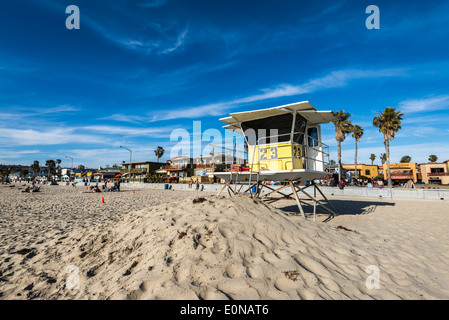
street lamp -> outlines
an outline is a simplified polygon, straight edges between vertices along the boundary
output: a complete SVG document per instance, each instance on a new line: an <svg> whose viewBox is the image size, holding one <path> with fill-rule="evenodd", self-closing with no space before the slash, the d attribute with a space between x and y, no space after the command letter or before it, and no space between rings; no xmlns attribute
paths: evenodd
<svg viewBox="0 0 449 320"><path fill-rule="evenodd" d="M131 174L131 170L132 154L132 150L129 149L125 147L121 146L119 147L122 148L123 148L129 151L130 153L130 159L129 168L129 172L128 183L132 182L130 180Z"/></svg>
<svg viewBox="0 0 449 320"><path fill-rule="evenodd" d="M73 171L73 158L69 156L65 156L66 158L70 158L72 161L71 169L70 174L70 179Z"/></svg>

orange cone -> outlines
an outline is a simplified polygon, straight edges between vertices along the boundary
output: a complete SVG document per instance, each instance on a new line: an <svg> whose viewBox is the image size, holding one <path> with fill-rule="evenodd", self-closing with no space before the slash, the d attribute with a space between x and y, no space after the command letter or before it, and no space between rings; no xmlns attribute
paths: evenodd
<svg viewBox="0 0 449 320"><path fill-rule="evenodd" d="M104 197L101 198L101 203L106 203L104 201Z"/></svg>

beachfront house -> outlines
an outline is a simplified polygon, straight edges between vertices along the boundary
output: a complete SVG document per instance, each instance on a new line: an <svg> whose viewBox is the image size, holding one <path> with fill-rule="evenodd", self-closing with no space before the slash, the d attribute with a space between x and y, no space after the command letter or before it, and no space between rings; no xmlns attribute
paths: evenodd
<svg viewBox="0 0 449 320"><path fill-rule="evenodd" d="M191 177L194 173L194 162L192 158L184 156L177 156L168 160L164 168L166 175L166 182L171 183L186 182L188 177Z"/></svg>
<svg viewBox="0 0 449 320"><path fill-rule="evenodd" d="M446 185L449 184L449 174L448 165L447 163L449 160L442 163L420 163L421 173L421 177L422 181L426 184L437 184L441 185L442 184Z"/></svg>
<svg viewBox="0 0 449 320"><path fill-rule="evenodd" d="M214 183L214 173L219 172L230 171L234 165L234 167L242 165L246 163L245 159L241 159L232 155L220 152L220 153L211 154L211 155L197 157L194 161L195 164L194 177L192 177L195 181L197 180L202 183Z"/></svg>
<svg viewBox="0 0 449 320"><path fill-rule="evenodd" d="M126 181L135 182L139 182L141 183L148 182L149 176L150 175L160 168L162 164L157 162L143 161L138 162L134 162L128 163L125 162L121 163L121 168L119 173L121 178ZM131 172L131 177L128 176Z"/></svg>
<svg viewBox="0 0 449 320"><path fill-rule="evenodd" d="M19 181L22 177L22 173L19 171L12 173L8 175L9 180L14 181Z"/></svg>

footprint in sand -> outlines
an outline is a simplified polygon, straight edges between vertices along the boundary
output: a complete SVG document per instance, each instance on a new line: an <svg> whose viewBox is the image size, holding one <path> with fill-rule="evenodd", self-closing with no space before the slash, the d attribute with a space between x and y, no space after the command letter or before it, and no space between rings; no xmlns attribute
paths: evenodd
<svg viewBox="0 0 449 320"><path fill-rule="evenodd" d="M225 227L219 227L218 230L220 234L224 237L228 239L231 239L235 237L234 231L233 233L230 229L229 229Z"/></svg>
<svg viewBox="0 0 449 320"><path fill-rule="evenodd" d="M228 277L233 278L239 277L245 274L245 268L241 265L240 265L232 263L230 265L229 263L225 269L225 272Z"/></svg>
<svg viewBox="0 0 449 320"><path fill-rule="evenodd" d="M262 267L258 265L253 265L255 266L248 266L246 269L246 273L250 278L255 279L260 279L264 278L264 273Z"/></svg>

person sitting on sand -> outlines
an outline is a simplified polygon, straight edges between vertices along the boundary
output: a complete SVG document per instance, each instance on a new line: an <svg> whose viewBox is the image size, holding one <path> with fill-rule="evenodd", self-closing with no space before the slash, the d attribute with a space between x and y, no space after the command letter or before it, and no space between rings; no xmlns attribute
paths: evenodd
<svg viewBox="0 0 449 320"><path fill-rule="evenodd" d="M30 193L37 192L41 189L39 188L41 187L29 186L24 190L22 192Z"/></svg>
<svg viewBox="0 0 449 320"><path fill-rule="evenodd" d="M111 187L106 189L105 192L112 192L116 191L116 186L114 185L115 186L111 186Z"/></svg>

